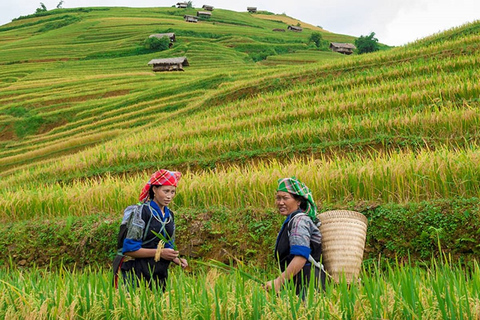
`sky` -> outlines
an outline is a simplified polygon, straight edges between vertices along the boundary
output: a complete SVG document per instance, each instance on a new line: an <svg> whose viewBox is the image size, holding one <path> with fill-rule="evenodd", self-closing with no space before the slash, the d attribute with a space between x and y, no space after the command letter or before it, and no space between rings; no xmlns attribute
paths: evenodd
<svg viewBox="0 0 480 320"><path fill-rule="evenodd" d="M382 43L393 46L400 46L448 29L460 26L466 23L480 20L480 0L366 0L362 1L354 0L305 0L300 2L289 0L192 0L194 8L200 8L205 4L218 8L236 11L245 12L247 7L255 7L259 10L264 10L279 14L284 14L310 24L321 27L334 33L344 34L357 37L374 32L377 39ZM41 1L27 0L1 0L0 7L0 25L8 24L14 18L34 13L42 1L48 10L56 8L61 0L45 0ZM110 6L133 7L169 7L180 1L156 0L63 0L63 8Z"/></svg>

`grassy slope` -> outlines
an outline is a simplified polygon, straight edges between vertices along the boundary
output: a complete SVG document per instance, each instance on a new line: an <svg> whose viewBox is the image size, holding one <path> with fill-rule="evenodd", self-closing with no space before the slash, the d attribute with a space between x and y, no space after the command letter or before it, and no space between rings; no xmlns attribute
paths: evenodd
<svg viewBox="0 0 480 320"><path fill-rule="evenodd" d="M185 13L194 14L194 10L187 11L170 8L154 9L114 9L100 8L91 11L81 12L66 10L44 17L18 20L4 27L1 46L2 82L0 130L4 149L2 153L2 170L51 157L54 153L61 154L68 147L68 153L119 135L127 128L144 126L147 121L146 117L130 120L136 114L131 110L143 108L139 104L157 104L154 110L177 109L200 97L223 82L227 83L252 77L248 71L271 74L274 70L261 68L253 62L247 53L261 51L270 43L284 53L298 49L305 49L309 31L301 34L293 33L276 34L270 30L281 23L255 18L248 14L217 10L209 21L196 24L185 23L182 18ZM187 55L191 64L189 76L170 74L154 75L146 64L151 58L175 56ZM174 31L178 38L173 49L160 53L138 54L141 43L150 33ZM40 32L50 24L54 26L65 21L73 23L57 29ZM90 135L77 143L72 142L75 137ZM99 117L110 125L98 126ZM127 124L118 118L120 114L129 119ZM310 51L311 56L316 56L316 51ZM66 140L70 146L65 147Z"/></svg>
<svg viewBox="0 0 480 320"><path fill-rule="evenodd" d="M239 256L264 259L274 238L279 220L271 211L264 212L277 177L298 173L312 188L322 208L349 208L362 211L370 217L389 215L392 222L381 225L383 219L373 220L369 249L371 253L431 249L435 244L435 233L427 227L446 228L445 237L462 251L476 252L475 226L458 243L458 229L449 229L451 225L475 221L477 214L469 198L478 196L475 156L478 139L478 95L480 91L475 77L478 67L478 23L462 27L405 47L364 57L349 57L308 49L309 28L302 33L274 33L270 29L288 26L277 19L216 9L211 20L193 24L183 22L183 14L196 12L167 8L143 9L100 8L93 10L58 10L47 16L19 20L0 28L0 133L1 201L5 209L1 216L9 228L20 220L19 234L30 234L34 228L28 220L43 217L76 216L65 225L91 224L96 236L104 234L92 247L100 247L112 237L116 222L104 224L90 220L98 214L108 221L135 198L137 190L152 170L166 166L186 172L177 201L183 232L178 238L196 248L183 248L204 255L218 255L221 247L236 250ZM192 65L183 73L152 73L146 63L152 58L186 55ZM140 54L139 44L151 33L176 32L177 41L172 49L161 53ZM399 222L406 224L413 219L425 224L425 228L409 227L413 240L405 245L396 241ZM82 233L71 238L45 236L60 247L76 247L77 239L91 239L89 232L80 227ZM278 53L259 63L254 63L252 57L268 48ZM331 41L354 40L346 36L323 33ZM313 162L287 164L293 155ZM442 180L450 180L451 188L442 186ZM467 169L452 169L454 162ZM415 159L417 154L423 159L424 167ZM66 26L53 30L59 21ZM64 233L67 229L62 221L59 227ZM45 235L51 230L46 222ZM249 248L252 238L257 245ZM385 180L374 179L384 174Z"/></svg>

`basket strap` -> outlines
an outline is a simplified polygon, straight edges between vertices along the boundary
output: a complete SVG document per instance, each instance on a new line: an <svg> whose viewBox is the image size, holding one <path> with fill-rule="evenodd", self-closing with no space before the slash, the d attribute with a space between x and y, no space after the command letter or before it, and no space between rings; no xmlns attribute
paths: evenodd
<svg viewBox="0 0 480 320"><path fill-rule="evenodd" d="M314 259L310 254L307 260L313 265L321 270L322 270L330 277L331 277L326 271L323 264L321 264ZM287 230L289 237L290 235L290 224L296 217L301 216L306 216L306 214L302 212L301 212L297 214L288 222L288 226Z"/></svg>

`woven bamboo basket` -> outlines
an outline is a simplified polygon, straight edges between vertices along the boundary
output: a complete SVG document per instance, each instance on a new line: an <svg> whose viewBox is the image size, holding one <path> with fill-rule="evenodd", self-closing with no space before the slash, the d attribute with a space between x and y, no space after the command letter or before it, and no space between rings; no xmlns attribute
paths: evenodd
<svg viewBox="0 0 480 320"><path fill-rule="evenodd" d="M338 283L344 276L347 283L351 283L357 278L361 268L366 239L367 225L367 220L365 216L359 212L344 210L334 210L321 213L318 217L321 222L320 231L322 234L322 260L327 273Z"/></svg>

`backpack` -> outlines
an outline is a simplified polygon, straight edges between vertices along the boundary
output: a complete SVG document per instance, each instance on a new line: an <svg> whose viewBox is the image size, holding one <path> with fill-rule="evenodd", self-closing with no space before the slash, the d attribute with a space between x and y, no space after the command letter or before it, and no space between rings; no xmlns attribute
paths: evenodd
<svg viewBox="0 0 480 320"><path fill-rule="evenodd" d="M144 205L146 205L142 203L131 205L125 208L122 221L119 230L117 237L117 250L116 255L113 261L113 284L115 288L118 288L118 276L125 258L122 251L124 241L128 233L128 226L130 221L134 216L141 217ZM153 240L146 241L147 232L149 228L153 215L152 213L149 219L144 230L142 246L147 243Z"/></svg>

